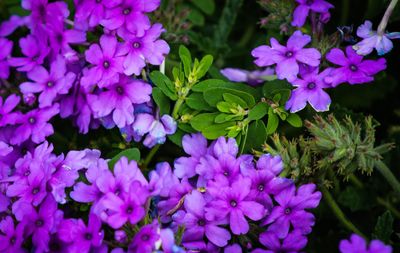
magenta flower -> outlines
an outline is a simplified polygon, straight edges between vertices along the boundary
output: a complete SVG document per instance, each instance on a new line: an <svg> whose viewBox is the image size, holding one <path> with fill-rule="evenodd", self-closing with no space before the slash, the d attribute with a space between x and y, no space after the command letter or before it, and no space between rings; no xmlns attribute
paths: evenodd
<svg viewBox="0 0 400 253"><path fill-rule="evenodd" d="M167 43L163 40L158 39L164 30L161 24L154 24L152 27L145 31L143 35L138 37L133 34L126 32L120 35L125 41L121 49L121 54L127 54L124 61L124 73L127 75L133 75L131 74L139 75L141 71L145 66L147 62L153 65L160 65L163 61L166 55L169 53L170 49Z"/></svg>
<svg viewBox="0 0 400 253"><path fill-rule="evenodd" d="M331 100L328 94L323 90L326 88L331 88L330 84L326 83L325 78L333 69L327 69L318 75L318 68L306 74L302 74L302 78L295 79L292 83L293 86L298 87L292 91L289 99L286 104L285 108L291 112L294 113L301 110L305 108L307 101L317 112L328 111L331 103Z"/></svg>
<svg viewBox="0 0 400 253"><path fill-rule="evenodd" d="M146 30L150 28L151 24L149 18L145 14L153 11L158 8L160 4L160 0L122 0L122 2L114 8L107 10L105 19L100 22L103 26L110 30L117 30L126 29L135 36L143 36Z"/></svg>
<svg viewBox="0 0 400 253"><path fill-rule="evenodd" d="M127 125L132 124L134 120L134 104L141 104L150 101L150 96L152 89L150 85L142 81L135 80L121 74L119 82L108 87L107 90L103 91L98 95L93 95L88 97L91 107L95 114L96 119L97 118L105 117L111 114L114 122L120 129Z"/></svg>
<svg viewBox="0 0 400 253"><path fill-rule="evenodd" d="M24 230L24 224L19 223L16 227L14 224L12 217L8 216L6 218L1 221L0 222L0 231L3 233L0 233L0 251L6 253L23 253L26 251L22 249L22 244L24 240L23 236Z"/></svg>
<svg viewBox="0 0 400 253"><path fill-rule="evenodd" d="M59 113L59 108L58 104L54 104L53 106L40 109L36 109L29 112L21 117L16 123L20 124L15 130L17 134L10 139L10 143L15 145L16 144L18 145L30 138L35 143L40 143L46 139L44 138L52 134L53 134L54 130L52 126L48 121L53 117Z"/></svg>
<svg viewBox="0 0 400 253"><path fill-rule="evenodd" d="M356 234L352 234L350 238L350 240L342 240L340 243L339 248L341 253L391 253L392 251L392 247L384 244L384 243L378 240L372 240L368 248L367 243L364 238Z"/></svg>
<svg viewBox="0 0 400 253"><path fill-rule="evenodd" d="M352 48L350 45L346 49L346 56L342 50L335 48L330 51L326 56L327 60L335 64L341 66L332 72L333 80L333 85L334 87L341 83L347 82L350 84L358 84L370 82L374 80L374 75L383 70L386 69L386 61L383 57L377 60L363 60L363 56L358 55Z"/></svg>
<svg viewBox="0 0 400 253"><path fill-rule="evenodd" d="M392 50L393 46L391 39L396 39L400 38L400 33L387 33L379 36L377 32L372 30L372 25L371 21L367 21L357 29L357 35L363 39L362 41L353 46L353 49L357 51L357 54L362 55L367 55L371 53L375 48L380 56L385 54Z"/></svg>
<svg viewBox="0 0 400 253"><path fill-rule="evenodd" d="M18 28L27 24L29 24L30 20L30 16L26 16L22 17L17 15L12 15L9 20L0 23L0 37L5 37L11 34Z"/></svg>
<svg viewBox="0 0 400 253"><path fill-rule="evenodd" d="M101 200L101 204L104 208L108 209L108 215L105 220L112 228L117 229L123 226L128 221L133 225L137 223L145 216L145 212L144 205L146 202L149 194L146 188L142 186L140 182L135 181L131 184L130 189L128 194L122 194L118 196L113 193L109 193Z"/></svg>
<svg viewBox="0 0 400 253"><path fill-rule="evenodd" d="M320 192L316 191L316 185L312 184L307 184L299 187L296 193L296 186L292 185L275 196L275 201L279 204L272 209L271 213L262 224L265 225L270 224L267 230L273 232L280 238L284 238L288 235L290 226L301 231L303 234L307 234L311 232L311 228L314 224L314 216L305 210L305 209L317 207L322 196Z"/></svg>
<svg viewBox="0 0 400 253"><path fill-rule="evenodd" d="M152 223L154 224L149 224L142 227L139 232L135 235L132 241L129 246L128 252L145 252L143 253L151 252L155 249L156 243L160 238L160 236L157 230L158 230L158 224L156 223Z"/></svg>
<svg viewBox="0 0 400 253"><path fill-rule="evenodd" d="M4 98L0 97L0 127L3 127L9 124L14 124L20 116L20 112L12 112L19 103L21 98L14 94L13 94L6 98L3 104L3 99Z"/></svg>
<svg viewBox="0 0 400 253"><path fill-rule="evenodd" d="M291 24L294 26L301 27L305 24L306 19L309 14L310 11L313 12L321 14L321 16L325 16L329 13L329 9L334 7L333 5L328 2L324 0L296 0L296 2L300 4L297 6L293 14L293 20ZM325 22L329 21L325 18L320 19Z"/></svg>
<svg viewBox="0 0 400 253"><path fill-rule="evenodd" d="M311 48L305 48L303 47L311 42L311 37L307 35L303 35L300 31L296 31L289 39L286 47L279 44L279 43L275 38L271 38L271 46L261 46L256 48L252 51L252 55L257 58L254 63L261 67L270 66L276 64L276 73L279 79L286 79L289 81L293 81L296 79L299 72L299 63L303 63L315 67L319 66L321 55L317 49Z"/></svg>
<svg viewBox="0 0 400 253"><path fill-rule="evenodd" d="M97 84L101 88L106 87L119 81L119 74L123 72L123 63L124 57L116 56L117 52L118 42L116 36L103 35L100 39L100 46L97 44L92 44L89 49L85 51L86 60L90 63L94 65L83 77L81 80L82 84L86 86L93 84Z"/></svg>
<svg viewBox="0 0 400 253"><path fill-rule="evenodd" d="M107 8L108 9L114 8L122 2L122 0L85 0L81 2L82 3L76 5L77 10L76 11L75 17L76 21L81 22L87 22L88 26L90 27L94 27L96 26L104 19Z"/></svg>
<svg viewBox="0 0 400 253"><path fill-rule="evenodd" d="M104 236L104 231L100 229L102 224L100 219L94 214L90 212L89 219L87 227L81 219L70 219L62 221L59 226L58 229L59 238L63 241L69 243L69 252L91 252L88 250L101 246Z"/></svg>
<svg viewBox="0 0 400 253"><path fill-rule="evenodd" d="M265 209L261 204L252 200L247 200L246 198L250 192L251 180L247 178L237 178L239 179L232 183L230 187L225 187L219 190L215 197L216 199L209 203L209 206L206 210L206 217L208 220L223 219L227 218L232 232L237 235L246 234L249 230L249 224L245 217L246 216L252 220L256 221L262 219L265 214Z"/></svg>
<svg viewBox="0 0 400 253"><path fill-rule="evenodd" d="M9 64L7 59L11 54L13 43L10 41L4 38L0 38L0 78L5 79L7 79L9 75Z"/></svg>
<svg viewBox="0 0 400 253"><path fill-rule="evenodd" d="M274 233L270 232L265 232L261 234L259 240L268 250L258 249L251 252L254 253L265 253L288 252L299 252L307 245L307 239L299 230L295 230L290 233L282 240Z"/></svg>
<svg viewBox="0 0 400 253"><path fill-rule="evenodd" d="M18 67L17 70L23 72L29 72L37 66L43 64L44 60L48 54L50 50L48 46L44 42L32 35L30 35L25 38L20 39L19 43L22 53L27 57L13 57L9 59L10 66Z"/></svg>
<svg viewBox="0 0 400 253"><path fill-rule="evenodd" d="M75 78L75 74L71 72L67 72L66 64L63 58L60 55L56 60L52 62L49 73L43 66L39 66L34 69L28 73L28 78L36 82L26 82L21 84L20 88L23 94L36 93L40 93L39 100L39 107L42 108L47 107L52 105L54 100L58 97L56 96L62 94L67 94L71 87Z"/></svg>
<svg viewBox="0 0 400 253"><path fill-rule="evenodd" d="M52 56L55 57L60 54L67 58L71 58L76 52L71 48L70 44L78 44L82 43L86 41L86 33L82 31L74 29L67 30L62 26L52 25L50 29L49 36L49 40L51 47Z"/></svg>

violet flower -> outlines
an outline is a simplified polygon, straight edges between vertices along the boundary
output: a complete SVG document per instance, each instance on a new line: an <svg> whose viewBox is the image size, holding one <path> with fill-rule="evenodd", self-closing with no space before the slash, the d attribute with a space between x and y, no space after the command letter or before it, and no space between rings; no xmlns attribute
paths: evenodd
<svg viewBox="0 0 400 253"><path fill-rule="evenodd" d="M146 30L150 28L151 24L149 18L145 14L153 11L158 8L160 4L160 0L121 0L119 5L114 8L107 10L105 18L100 23L105 27L110 30L114 30L118 29L119 33L123 29L127 29L131 33L136 36L143 36Z"/></svg>
<svg viewBox="0 0 400 253"><path fill-rule="evenodd" d="M5 37L10 35L18 28L27 24L29 24L30 20L30 17L28 16L20 17L22 16L12 15L9 20L5 21L0 23L0 37Z"/></svg>
<svg viewBox="0 0 400 253"><path fill-rule="evenodd" d="M293 14L293 20L291 24L294 26L301 27L305 24L306 19L309 14L310 10L312 12L321 14L321 16L326 16L326 14L329 14L329 9L334 7L333 5L328 2L324 0L297 0L295 1L300 4L296 7L296 8ZM320 20L327 22L330 19L325 17Z"/></svg>
<svg viewBox="0 0 400 253"><path fill-rule="evenodd" d="M327 83L325 77L330 74L333 69L329 68L320 73L319 72L318 68L306 74L303 74L302 77L297 79L292 82L292 85L296 87L291 93L290 99L286 102L285 109L293 113L297 112L305 108L307 101L317 112L328 111L331 103L331 99L328 94L323 90L326 88L331 88L331 84Z"/></svg>
<svg viewBox="0 0 400 253"><path fill-rule="evenodd" d="M306 246L307 242L307 238L298 230L291 231L282 241L274 232L265 232L261 234L259 240L268 250L259 249L255 249L252 253L265 253L288 252L292 253L299 252Z"/></svg>
<svg viewBox="0 0 400 253"><path fill-rule="evenodd" d="M357 54L362 55L367 55L371 53L375 49L380 56L385 54L391 51L393 47L393 43L392 43L391 39L400 39L400 32L394 33L387 33L382 35L378 35L377 31L372 30L372 22L367 20L365 23L360 26L357 30L357 35L363 39L363 40L353 46L353 49L357 51Z"/></svg>
<svg viewBox="0 0 400 253"><path fill-rule="evenodd" d="M78 4L76 6L75 20L79 23L87 22L89 27L94 27L100 24L100 23L105 17L106 10L114 8L121 3L122 0L85 0Z"/></svg>
<svg viewBox="0 0 400 253"><path fill-rule="evenodd" d="M374 75L383 70L386 69L386 61L383 57L377 60L363 60L363 56L358 55L355 50L354 51L350 45L346 49L346 56L343 51L337 48L332 49L326 56L327 60L335 64L340 66L340 67L332 71L333 80L332 85L334 87L341 83L347 82L350 84L358 84L370 82L374 80Z"/></svg>
<svg viewBox="0 0 400 253"><path fill-rule="evenodd" d="M356 234L352 234L350 238L350 240L342 240L340 243L339 248L341 253L391 253L392 251L392 247L384 244L384 243L378 240L372 240L368 247L367 243L364 238Z"/></svg>
<svg viewBox="0 0 400 253"><path fill-rule="evenodd" d="M20 102L20 97L14 94L11 95L5 99L4 103L3 104L3 99L4 98L0 97L0 127L3 127L10 124L11 125L15 124L15 123L20 116L20 112L12 112Z"/></svg>
<svg viewBox="0 0 400 253"><path fill-rule="evenodd" d="M156 243L160 238L160 236L157 231L158 229L158 224L156 223L152 223L154 224L149 224L142 227L138 233L133 237L132 241L129 246L128 251L129 252L139 252L148 253L146 252L152 253L155 248Z"/></svg>
<svg viewBox="0 0 400 253"><path fill-rule="evenodd" d="M0 231L3 233L0 233L0 251L6 253L23 253L26 251L22 249L22 245L24 240L23 236L24 230L24 224L20 223L19 224L15 226L12 217L8 216L6 218L1 221L0 222Z"/></svg>
<svg viewBox="0 0 400 253"><path fill-rule="evenodd" d="M47 44L38 38L33 35L30 35L25 38L21 38L19 41L20 48L25 57L13 57L9 59L10 66L18 67L17 70L21 72L28 72L38 66L43 64L44 60L48 54L50 50Z"/></svg>
<svg viewBox="0 0 400 253"><path fill-rule="evenodd" d="M311 42L311 37L308 35L303 35L300 31L296 31L289 39L286 47L279 44L279 42L274 38L270 38L271 46L259 46L252 51L252 56L258 58L254 61L256 65L262 67L270 66L276 64L276 73L279 79L286 79L289 81L293 81L296 79L299 72L299 63L303 63L315 67L319 66L321 55L317 49L311 48L305 48L303 47Z"/></svg>
<svg viewBox="0 0 400 253"><path fill-rule="evenodd" d="M120 55L126 55L123 65L124 65L124 73L127 75L133 75L131 74L139 75L142 69L146 66L146 62L147 62L153 65L160 65L163 61L166 55L169 53L170 49L167 43L163 40L158 39L165 30L163 29L161 24L153 24L142 36L136 36L133 34L126 32L120 35L125 41L121 49Z"/></svg>
<svg viewBox="0 0 400 253"><path fill-rule="evenodd" d="M8 78L10 73L9 68L9 64L7 59L11 54L12 49L13 45L12 41L6 40L8 39L2 38L0 36L0 78L5 79L7 79Z"/></svg>
<svg viewBox="0 0 400 253"><path fill-rule="evenodd" d="M123 74L123 63L124 57L116 57L117 52L118 42L116 36L103 35L100 39L100 46L97 44L92 44L89 49L85 51L86 60L90 63L94 65L81 79L82 85L88 86L88 84L97 84L101 88L106 87L119 81L119 74Z"/></svg>
<svg viewBox="0 0 400 253"><path fill-rule="evenodd" d="M28 78L36 82L25 82L20 85L21 92L25 94L34 93L40 93L39 100L39 107L42 108L50 106L54 103L53 102L59 94L67 94L72 85L75 78L75 74L71 72L67 72L65 61L60 55L56 60L51 63L50 72L47 71L44 67L40 66L37 67L28 73Z"/></svg>
<svg viewBox="0 0 400 253"><path fill-rule="evenodd" d="M275 72L273 68L267 68L264 70L249 71L240 69L232 68L225 68L220 71L222 75L223 75L229 80L235 82L244 82L249 84L253 86L255 86L259 85L263 83L267 80L273 78Z"/></svg>

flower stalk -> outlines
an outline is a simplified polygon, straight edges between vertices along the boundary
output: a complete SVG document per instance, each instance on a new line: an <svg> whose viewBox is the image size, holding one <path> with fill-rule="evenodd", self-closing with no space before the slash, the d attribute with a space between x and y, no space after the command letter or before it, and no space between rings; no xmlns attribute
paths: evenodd
<svg viewBox="0 0 400 253"><path fill-rule="evenodd" d="M392 0L389 5L378 27L378 28L377 32L379 36L383 36L385 32L388 22L398 2L398 0Z"/></svg>

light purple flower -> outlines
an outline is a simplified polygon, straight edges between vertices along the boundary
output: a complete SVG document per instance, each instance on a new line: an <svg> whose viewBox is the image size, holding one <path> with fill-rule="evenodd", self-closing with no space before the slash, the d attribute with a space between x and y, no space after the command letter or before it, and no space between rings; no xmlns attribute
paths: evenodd
<svg viewBox="0 0 400 253"><path fill-rule="evenodd" d="M149 29L151 24L149 18L145 14L153 11L158 8L160 4L160 0L122 0L122 2L114 8L107 10L105 18L100 23L105 27L110 30L114 30L118 29L119 33L123 29L125 29L136 36L143 36L144 32Z"/></svg>
<svg viewBox="0 0 400 253"><path fill-rule="evenodd" d="M358 55L355 50L354 51L350 45L346 49L346 56L343 51L337 48L332 49L326 56L327 60L335 64L340 66L340 67L332 71L332 78L333 76L332 84L334 87L341 83L347 82L350 84L357 84L370 82L374 80L374 75L383 70L386 69L386 61L384 58L380 58L377 60L363 60L363 56Z"/></svg>
<svg viewBox="0 0 400 253"><path fill-rule="evenodd" d="M384 243L378 240L372 240L369 246L369 248L364 238L356 234L352 234L350 238L350 240L342 240L340 243L339 248L341 253L391 253L392 251L392 247L384 244Z"/></svg>
<svg viewBox="0 0 400 253"><path fill-rule="evenodd" d="M4 38L1 38L0 36L0 78L5 79L7 79L9 76L10 71L9 70L9 64L7 58L10 57L13 45L14 44L10 41Z"/></svg>
<svg viewBox="0 0 400 253"><path fill-rule="evenodd" d="M82 85L89 86L87 85L97 84L101 88L106 87L119 81L119 74L123 74L123 63L124 57L119 56L119 57L116 56L117 52L118 44L117 38L113 36L107 35L103 35L100 39L100 46L97 44L92 44L89 49L85 51L86 60L95 66L90 68L85 75L81 78Z"/></svg>
<svg viewBox="0 0 400 253"><path fill-rule="evenodd" d="M309 14L310 10L312 12L318 13L324 16L321 20L325 22L325 23L330 19L325 16L329 13L329 9L334 7L333 5L328 2L324 0L297 0L295 1L300 4L296 7L296 8L293 14L293 20L291 24L294 26L301 27L305 24L306 19Z"/></svg>
<svg viewBox="0 0 400 253"><path fill-rule="evenodd" d="M149 131L147 135L143 141L143 144L147 147L151 148L157 144L163 144L166 140L166 135L169 135L174 134L177 128L177 124L175 120L170 116L166 114L162 116L160 120L155 120L150 127Z"/></svg>
<svg viewBox="0 0 400 253"><path fill-rule="evenodd" d="M319 66L321 55L317 49L311 48L305 48L303 47L311 42L311 37L307 35L303 35L300 31L296 31L289 39L286 47L279 44L279 43L275 38L271 38L271 46L262 46L255 48L252 52L253 57L257 58L254 63L261 67L270 66L276 64L276 73L279 79L286 79L289 81L293 81L296 79L299 72L299 63L303 63L315 67Z"/></svg>
<svg viewBox="0 0 400 253"><path fill-rule="evenodd" d="M232 68L225 68L220 71L222 75L223 75L229 80L235 82L244 82L249 84L253 86L255 86L259 85L263 83L269 78L273 78L275 72L273 68L267 68L264 70L249 71L240 69Z"/></svg>
<svg viewBox="0 0 400 253"><path fill-rule="evenodd" d="M371 53L375 48L380 56L385 54L391 51L393 47L393 43L392 43L391 39L396 39L400 38L400 33L387 33L382 35L378 35L377 31L372 30L372 22L368 20L357 29L357 35L363 39L363 40L353 46L353 49L356 50L359 55L367 55Z"/></svg>
<svg viewBox="0 0 400 253"><path fill-rule="evenodd" d="M54 100L58 97L56 96L62 94L67 94L71 87L75 78L75 74L71 72L67 72L65 60L59 55L56 60L52 62L49 73L43 66L38 66L28 73L28 78L36 82L25 82L20 85L20 88L23 94L36 93L40 93L39 100L39 107L42 108L47 107L52 105Z"/></svg>
<svg viewBox="0 0 400 253"><path fill-rule="evenodd" d="M155 65L160 65L163 61L166 55L169 53L170 49L167 43L163 40L158 39L165 30L163 29L161 24L155 24L149 28L144 34L139 37L125 31L121 36L125 41L121 49L121 55L127 54L124 61L124 73L127 75L133 75L131 74L139 75L141 71L145 66L146 62Z"/></svg>
<svg viewBox="0 0 400 253"><path fill-rule="evenodd" d="M286 110L290 110L291 114L297 112L305 108L307 101L317 112L328 111L331 103L331 100L328 94L323 90L326 88L331 88L331 84L327 83L325 78L333 69L327 69L321 73L318 73L318 68L306 74L303 74L301 78L298 78L292 82L292 85L296 87L291 93L291 95L285 106Z"/></svg>
<svg viewBox="0 0 400 253"><path fill-rule="evenodd" d="M19 41L20 48L25 57L13 57L9 59L10 66L18 67L17 70L23 72L28 72L30 71L39 65L43 64L44 60L48 54L50 50L47 44L46 44L38 38L32 35L30 35L25 38L21 38Z"/></svg>

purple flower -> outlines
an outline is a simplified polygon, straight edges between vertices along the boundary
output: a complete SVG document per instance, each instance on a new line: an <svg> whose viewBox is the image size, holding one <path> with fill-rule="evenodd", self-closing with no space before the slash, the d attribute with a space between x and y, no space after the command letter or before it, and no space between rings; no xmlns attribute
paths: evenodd
<svg viewBox="0 0 400 253"><path fill-rule="evenodd" d="M85 1L81 1L81 3L76 5L77 11L76 9L75 20L79 22L87 22L89 26L90 27L94 27L96 26L104 19L107 8L108 9L114 8L121 3L122 0L83 0Z"/></svg>
<svg viewBox="0 0 400 253"><path fill-rule="evenodd" d="M4 37L9 35L13 33L18 27L28 24L30 20L30 17L28 16L21 17L16 15L12 15L9 20L0 23L0 37Z"/></svg>
<svg viewBox="0 0 400 253"><path fill-rule="evenodd" d="M82 84L86 86L89 84L97 84L101 88L106 87L119 81L119 73L123 74L123 63L124 57L118 57L116 56L118 44L117 38L113 36L103 35L100 39L100 46L96 44L91 45L89 49L85 52L86 60L90 63L94 65L84 76L81 80Z"/></svg>
<svg viewBox="0 0 400 253"><path fill-rule="evenodd" d="M70 58L77 53L70 47L70 44L77 44L82 43L86 41L86 33L82 31L74 29L69 30L65 30L64 26L53 25L50 30L49 35L49 41L51 45L53 59L59 54L67 58Z"/></svg>
<svg viewBox="0 0 400 253"><path fill-rule="evenodd" d="M116 125L121 128L133 123L134 119L134 104L141 104L150 101L150 96L152 89L150 85L142 81L137 80L121 75L118 83L111 85L97 96L93 95L89 97L89 101L96 118L105 117L112 114L112 118Z"/></svg>
<svg viewBox="0 0 400 253"><path fill-rule="evenodd" d="M5 79L7 79L9 75L9 64L7 60L7 59L11 54L13 43L10 41L4 38L0 38L0 78Z"/></svg>
<svg viewBox="0 0 400 253"><path fill-rule="evenodd" d="M326 14L329 14L329 9L334 7L333 5L329 3L324 0L296 0L296 2L300 4L297 6L293 14L293 20L291 24L294 26L301 27L305 24L306 19L310 12L320 13L322 16L326 16ZM326 17L320 20L322 20L326 22L328 21Z"/></svg>
<svg viewBox="0 0 400 253"><path fill-rule="evenodd" d="M219 190L218 195L214 196L216 199L209 203L209 206L206 210L206 218L210 220L227 218L232 232L237 235L246 234L249 230L249 224L245 217L246 216L252 220L256 221L261 219L264 217L265 211L264 207L259 203L252 200L245 199L250 192L251 183L250 179L240 177L229 187L225 187Z"/></svg>
<svg viewBox="0 0 400 253"><path fill-rule="evenodd" d="M49 73L43 66L39 66L34 69L28 73L28 77L35 82L26 82L21 84L20 88L23 94L36 93L40 93L39 100L39 107L42 108L50 106L54 103L53 102L59 94L67 94L71 87L75 78L75 74L71 72L67 72L66 65L64 60L60 55L56 60L52 62Z"/></svg>
<svg viewBox="0 0 400 253"><path fill-rule="evenodd" d="M383 57L377 60L363 60L363 56L358 55L352 48L350 45L346 49L346 56L342 50L335 48L330 51L326 56L327 60L335 64L341 66L332 72L333 80L333 85L334 87L341 83L346 82L350 84L357 84L370 82L374 80L374 75L383 70L386 69L386 61Z"/></svg>
<svg viewBox="0 0 400 253"><path fill-rule="evenodd" d="M167 43L163 40L159 40L161 33L165 31L160 24L155 24L146 30L144 34L139 36L139 37L125 31L121 36L125 41L121 49L121 54L127 54L123 63L124 67L124 73L127 75L133 75L131 74L139 75L141 71L145 66L147 62L153 65L160 65L163 61L166 55L169 53L170 49ZM134 21L129 23L135 23ZM137 1L139 0L132 0Z"/></svg>
<svg viewBox="0 0 400 253"><path fill-rule="evenodd" d="M54 130L52 126L48 121L59 112L59 108L58 104L54 104L53 106L40 109L36 109L31 111L24 115L19 119L17 123L22 125L17 127L15 131L17 134L10 139L10 143L19 145L25 141L30 138L35 143L40 143L45 140L46 137L53 134Z"/></svg>
<svg viewBox="0 0 400 253"><path fill-rule="evenodd" d="M306 246L307 242L307 238L298 230L295 230L290 233L282 240L273 232L265 232L261 234L259 240L268 250L258 249L251 252L253 253L267 253L284 252L293 253L298 252Z"/></svg>
<svg viewBox="0 0 400 253"><path fill-rule="evenodd" d="M367 243L364 238L356 234L352 234L350 238L350 240L342 240L340 243L339 248L341 253L391 253L392 251L392 247L384 244L384 243L378 240L372 240L368 248Z"/></svg>
<svg viewBox="0 0 400 253"><path fill-rule="evenodd" d="M89 219L87 227L81 219L70 219L62 221L58 227L58 231L59 237L62 241L70 243L69 246L69 252L77 253L80 252L89 252L90 248L100 247L104 236L104 231L100 229L102 224L100 219L94 214L90 212Z"/></svg>
<svg viewBox="0 0 400 253"><path fill-rule="evenodd" d="M129 246L128 252L136 252L151 253L155 249L156 243L160 238L160 236L157 231L158 229L158 224L156 223L152 223L154 224L149 224L142 227L139 232L135 235L132 241Z"/></svg>
<svg viewBox="0 0 400 253"><path fill-rule="evenodd" d="M22 38L18 41L22 52L25 57L13 57L9 59L10 66L18 67L17 70L23 72L28 72L40 65L43 64L44 60L48 54L50 50L48 46L42 41L38 38L32 35L30 35L25 38Z"/></svg>
<svg viewBox="0 0 400 253"><path fill-rule="evenodd" d="M6 98L3 104L3 99L4 98L0 97L0 127L3 127L9 124L13 125L17 120L21 113L17 112L12 112L19 103L21 98L14 94L13 94Z"/></svg>
<svg viewBox="0 0 400 253"><path fill-rule="evenodd" d="M151 24L149 18L144 14L150 12L151 12L158 8L161 0L122 0L122 2L114 8L107 10L105 19L100 22L103 26L110 30L118 29L120 33L121 29L127 29L128 31L136 36L143 36L144 32L149 29Z"/></svg>
<svg viewBox="0 0 400 253"><path fill-rule="evenodd" d="M332 69L330 68L322 72L323 73L318 74L318 68L306 74L303 74L302 77L297 79L292 82L292 86L298 87L291 92L291 95L285 106L286 110L290 110L291 114L301 110L305 108L307 101L317 112L328 111L331 103L331 100L328 94L323 90L326 88L331 88L331 85L327 83L325 77L331 73Z"/></svg>
<svg viewBox="0 0 400 253"><path fill-rule="evenodd" d="M307 234L311 232L311 228L314 224L314 216L310 213L304 210L304 209L317 207L322 196L320 192L316 191L316 186L313 184L307 184L299 187L296 194L296 189L295 185L292 185L274 197L278 205L273 208L270 214L263 223L263 225L270 224L268 231L274 232L279 238L284 238L288 235L290 226L301 231L303 234Z"/></svg>
<svg viewBox="0 0 400 253"><path fill-rule="evenodd" d="M6 217L6 218L1 221L0 222L0 231L3 233L0 233L0 251L6 253L21 253L25 252L21 247L22 244L24 240L23 235L24 229L24 225L20 223L16 226L14 226L14 224L13 219L9 216Z"/></svg>
<svg viewBox="0 0 400 253"><path fill-rule="evenodd" d="M108 209L107 214L105 220L112 228L117 229L121 227L128 221L133 225L139 222L145 215L145 210L143 206L146 202L149 194L146 188L142 186L140 182L135 181L131 184L130 189L128 194L122 194L118 196L113 193L109 193L101 200L101 204L104 208Z"/></svg>
<svg viewBox="0 0 400 253"><path fill-rule="evenodd" d="M240 69L230 68L225 68L220 71L222 75L223 75L229 80L235 82L244 82L249 84L253 86L255 86L259 85L263 83L269 78L270 78L274 77L274 73L275 73L274 69L270 68L266 68L265 70L259 71L260 70L253 71L249 71Z"/></svg>
<svg viewBox="0 0 400 253"><path fill-rule="evenodd" d="M270 66L276 64L276 73L279 79L286 79L289 81L293 81L296 79L299 72L299 63L303 63L315 67L319 66L321 55L317 49L311 48L305 48L303 47L311 42L311 37L307 35L303 35L300 31L296 31L289 39L287 43L287 47L280 45L279 43L275 38L271 38L271 46L262 46L255 48L252 52L253 57L256 57L255 64L261 67Z"/></svg>
<svg viewBox="0 0 400 253"><path fill-rule="evenodd" d="M353 49L357 51L357 54L362 55L367 55L371 53L375 48L380 56L385 54L391 51L393 47L392 39L400 38L400 33L390 33L379 35L376 31L372 30L372 25L371 21L367 21L357 29L357 35L363 39L363 40L353 46Z"/></svg>
<svg viewBox="0 0 400 253"><path fill-rule="evenodd" d="M211 220L206 218L205 213L206 201L200 192L194 190L190 194L186 195L184 205L186 212L182 220L180 221L184 226L186 228L183 237L183 243L185 246L185 242L190 242L196 240L203 241L204 234L209 241L220 247L226 246L231 237L231 235L228 230L220 227L218 225L224 224L224 221L218 220Z"/></svg>
<svg viewBox="0 0 400 253"><path fill-rule="evenodd" d="M22 0L22 7L26 9L31 11L30 20L32 27L34 31L41 30L43 31L44 27L45 26L50 23L55 24L62 26L65 18L69 17L69 12L67 4L65 2L59 1L52 3L48 3L48 0Z"/></svg>

